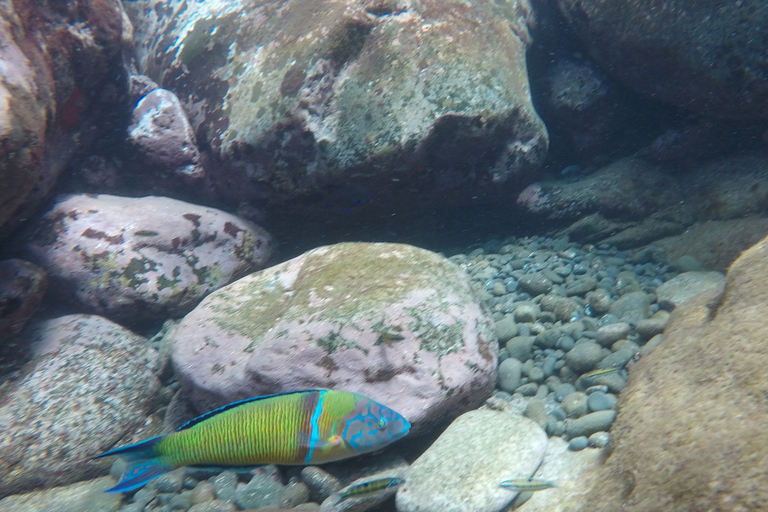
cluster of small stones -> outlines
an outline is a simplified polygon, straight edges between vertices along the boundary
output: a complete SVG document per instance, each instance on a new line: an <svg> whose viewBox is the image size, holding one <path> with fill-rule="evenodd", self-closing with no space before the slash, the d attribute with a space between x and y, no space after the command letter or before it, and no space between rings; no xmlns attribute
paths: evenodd
<svg viewBox="0 0 768 512"><path fill-rule="evenodd" d="M467 253L449 257L471 276L474 286L493 314L501 347L497 389L486 405L520 412L540 424L550 436L565 436L572 450L605 446L609 440L609 429L617 414L617 397L635 360L657 345L669 316L666 306L656 302L655 288L676 275L676 270L665 262L662 251L651 248L630 252L607 245L598 246L573 244L566 239L531 237L492 241ZM120 512L229 512L277 509L320 510L320 504L349 481L342 481L318 467L276 469L268 466L250 473L223 472L211 475L187 467L162 476L124 498ZM169 398L179 387L172 375L166 374L165 394ZM111 473L117 479L124 471L124 462L116 460ZM586 375L593 370L613 368L617 370L593 378Z"/></svg>
<svg viewBox="0 0 768 512"><path fill-rule="evenodd" d="M619 250L611 245L578 245L563 239L531 237L489 243L466 254L451 257L469 273L477 290L493 313L501 350L497 389L489 404L493 406L505 402L540 424L550 436L565 436L572 450L605 446L610 439L608 431L617 414L617 395L625 387L632 364L661 341L661 334L669 319L668 305L656 301L655 289L676 275L676 270L665 262L663 252L652 247L632 252ZM596 370L613 370L601 373Z"/></svg>

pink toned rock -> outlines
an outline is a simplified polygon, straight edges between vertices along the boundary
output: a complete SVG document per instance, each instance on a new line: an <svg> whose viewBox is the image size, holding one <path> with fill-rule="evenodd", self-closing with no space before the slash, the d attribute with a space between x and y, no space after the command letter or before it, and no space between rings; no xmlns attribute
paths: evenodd
<svg viewBox="0 0 768 512"><path fill-rule="evenodd" d="M354 391L378 400L405 415L415 428L456 415L481 403L493 389L497 364L496 335L488 311L477 298L464 271L446 259L423 249L397 244L344 243L315 249L294 259L246 277L212 294L182 320L170 337L173 364L186 396L199 411L248 397L277 392L319 387Z"/></svg>
<svg viewBox="0 0 768 512"><path fill-rule="evenodd" d="M107 449L142 425L160 387L156 376L158 355L145 339L101 317L82 315L72 315L38 323L23 334L31 348L32 360L22 369L20 377L4 387L0 404L0 497L44 486L63 485L104 473L109 463L91 461L92 457Z"/></svg>
<svg viewBox="0 0 768 512"><path fill-rule="evenodd" d="M31 252L55 280L64 294L75 299L87 310L134 323L144 320L184 314L193 308L206 294L263 265L272 253L272 244L270 235L255 225L222 211L162 197L129 198L105 195L76 195L62 198L42 219L29 245Z"/></svg>

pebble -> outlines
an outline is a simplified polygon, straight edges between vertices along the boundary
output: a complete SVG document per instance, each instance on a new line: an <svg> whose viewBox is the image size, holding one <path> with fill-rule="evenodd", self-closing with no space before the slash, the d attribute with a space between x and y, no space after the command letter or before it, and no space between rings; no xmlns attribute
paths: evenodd
<svg viewBox="0 0 768 512"><path fill-rule="evenodd" d="M559 330L555 329L546 329L535 336L534 344L538 347L543 349L547 349L555 347L557 342L560 338L560 334Z"/></svg>
<svg viewBox="0 0 768 512"><path fill-rule="evenodd" d="M219 499L215 500L193 505L188 512L236 512L237 509L234 503Z"/></svg>
<svg viewBox="0 0 768 512"><path fill-rule="evenodd" d="M538 304L531 302L523 302L517 304L513 314L516 322L527 323L535 322L541 310Z"/></svg>
<svg viewBox="0 0 768 512"><path fill-rule="evenodd" d="M586 448L589 444L588 437L584 436L580 436L572 439L571 440L568 445L568 449L572 451L580 451Z"/></svg>
<svg viewBox="0 0 768 512"><path fill-rule="evenodd" d="M642 320L638 322L636 327L638 335L643 339L647 340L663 332L670 318L670 313L662 310L655 313L651 318Z"/></svg>
<svg viewBox="0 0 768 512"><path fill-rule="evenodd" d="M570 394L576 392L575 386L569 383L563 383L555 389L553 396L554 399L559 402L562 402L563 399Z"/></svg>
<svg viewBox="0 0 768 512"><path fill-rule="evenodd" d="M552 294L548 294L541 298L540 306L543 311L547 311L553 313L557 320L568 321L576 314L581 314L582 308L580 304L573 299Z"/></svg>
<svg viewBox="0 0 768 512"><path fill-rule="evenodd" d="M581 391L575 391L564 397L560 404L563 409L570 418L578 418L585 415L587 412L587 394Z"/></svg>
<svg viewBox="0 0 768 512"><path fill-rule="evenodd" d="M517 359L520 361L528 361L532 356L532 348L535 340L535 336L517 336L512 338L507 342L506 347L510 357Z"/></svg>
<svg viewBox="0 0 768 512"><path fill-rule="evenodd" d="M548 416L546 407L543 401L537 398L529 400L524 412L524 415L537 423L540 427L545 428L548 422Z"/></svg>
<svg viewBox="0 0 768 512"><path fill-rule="evenodd" d="M196 504L214 500L215 498L214 484L208 481L200 481L197 485L192 491L192 503Z"/></svg>
<svg viewBox="0 0 768 512"><path fill-rule="evenodd" d="M580 373L586 372L593 369L603 358L603 349L596 341L586 340L582 342L577 342L573 348L565 356L566 363L569 368L575 372Z"/></svg>
<svg viewBox="0 0 768 512"><path fill-rule="evenodd" d="M566 296L582 296L595 289L597 285L597 280L590 276L585 276L579 279L571 281L566 284Z"/></svg>
<svg viewBox="0 0 768 512"><path fill-rule="evenodd" d="M616 417L616 411L610 410L604 410L587 414L577 419L569 419L566 423L566 437L570 439L575 437L588 436L599 431L608 431Z"/></svg>
<svg viewBox="0 0 768 512"><path fill-rule="evenodd" d="M649 295L642 291L634 291L624 295L614 302L609 308L609 312L626 322L635 323L646 318L650 317L650 305L651 301Z"/></svg>
<svg viewBox="0 0 768 512"><path fill-rule="evenodd" d="M602 448L608 445L610 441L610 434L604 431L596 432L589 436L588 440L589 442L589 446L596 448Z"/></svg>
<svg viewBox="0 0 768 512"><path fill-rule="evenodd" d="M613 409L615 405L615 398L601 391L597 391L588 395L587 400L587 408L588 412L593 412Z"/></svg>
<svg viewBox="0 0 768 512"><path fill-rule="evenodd" d="M498 388L509 393L513 393L521 384L522 372L522 368L523 364L517 358L511 357L502 362L499 366L497 376Z"/></svg>
<svg viewBox="0 0 768 512"><path fill-rule="evenodd" d="M628 337L632 327L626 322L619 322L600 326L596 333L596 342L605 347L610 347L617 341Z"/></svg>
<svg viewBox="0 0 768 512"><path fill-rule="evenodd" d="M573 337L567 335L559 338L556 343L556 348L566 352L570 351L573 347L575 343Z"/></svg>
<svg viewBox="0 0 768 512"><path fill-rule="evenodd" d="M301 474L302 481L309 487L310 496L314 501L321 502L328 498L332 494L342 488L343 486L337 478L321 468L314 466L308 466L302 469Z"/></svg>
<svg viewBox="0 0 768 512"><path fill-rule="evenodd" d="M608 313L609 309L613 302L610 292L603 288L599 288L586 295L587 303L588 306L593 313L599 315Z"/></svg>
<svg viewBox="0 0 768 512"><path fill-rule="evenodd" d="M514 391L523 395L524 396L535 396L538 390L539 386L535 383L532 382L530 383L523 384Z"/></svg>
<svg viewBox="0 0 768 512"><path fill-rule="evenodd" d="M536 296L549 293L553 287L553 283L551 279L540 273L533 273L529 274L525 274L518 279L518 284L520 288L535 297Z"/></svg>
<svg viewBox="0 0 768 512"><path fill-rule="evenodd" d="M234 502L238 482L237 475L231 471L225 471L213 478L214 490L216 497L222 500L230 502Z"/></svg>
<svg viewBox="0 0 768 512"><path fill-rule="evenodd" d="M518 327L512 316L505 316L495 324L497 337L500 344L505 343L512 338L518 335Z"/></svg>
<svg viewBox="0 0 768 512"><path fill-rule="evenodd" d="M154 482L158 492L163 493L175 493L181 491L185 475L185 470L182 468L159 476Z"/></svg>

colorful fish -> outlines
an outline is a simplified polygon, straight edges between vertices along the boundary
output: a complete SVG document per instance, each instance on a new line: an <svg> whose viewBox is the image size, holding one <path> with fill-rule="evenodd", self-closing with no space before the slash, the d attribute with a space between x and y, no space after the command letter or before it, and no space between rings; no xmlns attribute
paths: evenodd
<svg viewBox="0 0 768 512"><path fill-rule="evenodd" d="M511 480L505 480L499 485L516 492L532 492L556 487L556 483L552 480L532 479L515 479Z"/></svg>
<svg viewBox="0 0 768 512"><path fill-rule="evenodd" d="M359 483L351 486L339 494L339 502L352 498L364 498L379 495L389 490L393 490L406 481L404 479L396 477L385 477Z"/></svg>
<svg viewBox="0 0 768 512"><path fill-rule="evenodd" d="M231 403L202 415L184 424L175 432L105 452L95 458L117 455L128 456L129 464L119 483L105 492L127 492L138 488L162 474L183 466L253 466L267 464L293 465L318 464L335 461L378 450L405 436L410 428L409 422L397 412L366 397L350 392L314 389L256 397Z"/></svg>

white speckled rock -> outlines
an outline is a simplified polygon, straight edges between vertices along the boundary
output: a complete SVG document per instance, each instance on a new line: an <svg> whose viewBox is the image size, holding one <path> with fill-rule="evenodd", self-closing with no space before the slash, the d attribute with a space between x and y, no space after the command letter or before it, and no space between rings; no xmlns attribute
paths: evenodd
<svg viewBox="0 0 768 512"><path fill-rule="evenodd" d="M715 288L724 288L726 284L726 277L722 273L714 271L693 271L680 274L661 285L656 288L657 301L668 301L672 303L676 306L679 306L702 292Z"/></svg>
<svg viewBox="0 0 768 512"><path fill-rule="evenodd" d="M206 294L263 265L272 253L271 237L259 227L222 211L163 197L130 198L106 195L74 195L62 198L41 220L29 247L36 260L45 268L63 293L74 298L87 310L134 324L146 318L162 318L184 314L194 307Z"/></svg>
<svg viewBox="0 0 768 512"><path fill-rule="evenodd" d="M110 477L102 477L97 479L78 483L72 485L37 491L26 494L9 496L4 499L0 500L0 512L113 512L119 509L122 498L121 494L106 494L105 490L115 485L116 481Z"/></svg>
<svg viewBox="0 0 768 512"><path fill-rule="evenodd" d="M396 494L397 512L497 512L515 498L516 494L498 485L505 479L530 478L542 461L547 445L547 435L537 424L528 418L513 415L507 412L482 409L466 413L454 421L422 456L413 463L406 475L406 482Z"/></svg>
<svg viewBox="0 0 768 512"><path fill-rule="evenodd" d="M158 354L145 339L101 317L84 315L70 315L34 324L25 334L34 357L22 371L22 376L4 390L0 407L0 496L22 492L39 487L67 484L103 473L109 462L89 460L141 426L161 386L156 376Z"/></svg>
<svg viewBox="0 0 768 512"><path fill-rule="evenodd" d="M497 347L494 325L486 307L478 300L465 273L448 259L417 247L395 244L345 243L314 249L294 259L250 275L210 295L169 334L174 367L187 397L200 412L242 398L282 391L319 387L354 391L373 398L399 411L416 427L474 408L490 395L496 379Z"/></svg>

